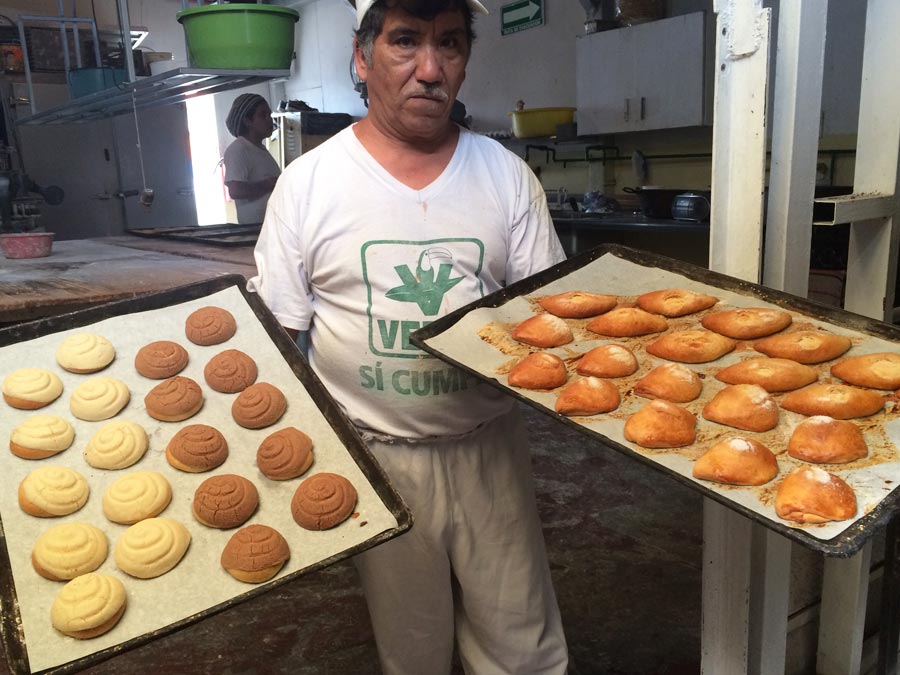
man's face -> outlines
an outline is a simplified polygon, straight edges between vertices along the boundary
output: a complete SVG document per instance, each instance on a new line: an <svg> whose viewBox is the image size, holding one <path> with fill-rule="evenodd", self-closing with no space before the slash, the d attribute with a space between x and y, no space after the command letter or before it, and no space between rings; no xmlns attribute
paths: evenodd
<svg viewBox="0 0 900 675"><path fill-rule="evenodd" d="M415 18L396 6L387 10L381 34L376 39L370 65L366 63L359 48L355 53L357 72L367 84L370 115L374 115L379 125L388 128L402 139L411 141L435 138L446 131L452 105L465 77L465 70L470 50L464 16L461 11L444 12L430 21Z"/></svg>
<svg viewBox="0 0 900 675"><path fill-rule="evenodd" d="M271 117L271 110L269 106L266 102L262 102L256 108L252 115L245 120L248 127L248 131L255 132L260 138L268 138L273 132L273 125Z"/></svg>

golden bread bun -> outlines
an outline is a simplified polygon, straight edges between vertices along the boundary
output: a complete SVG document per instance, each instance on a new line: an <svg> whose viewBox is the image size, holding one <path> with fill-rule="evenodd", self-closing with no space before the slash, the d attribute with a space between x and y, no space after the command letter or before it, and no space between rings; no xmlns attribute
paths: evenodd
<svg viewBox="0 0 900 675"><path fill-rule="evenodd" d="M793 390L813 383L819 378L816 370L810 366L787 359L764 357L758 357L745 360L722 369L715 374L716 379L729 384L756 384L771 392L780 392Z"/></svg>
<svg viewBox="0 0 900 675"><path fill-rule="evenodd" d="M638 362L632 351L623 346L615 344L606 344L592 349L583 355L579 360L576 366L576 372L581 375L599 377L614 378L623 377L633 374L638 368Z"/></svg>
<svg viewBox="0 0 900 675"><path fill-rule="evenodd" d="M178 343L171 341L164 340L150 343L141 348L136 355L134 361L135 370L141 375L151 379L165 379L175 376L187 366L189 359L188 352Z"/></svg>
<svg viewBox="0 0 900 675"><path fill-rule="evenodd" d="M99 528L84 522L68 522L50 528L40 535L33 546L31 559L34 569L40 576L54 581L69 580L86 573L94 571L106 560L108 552L108 542L106 536Z"/></svg>
<svg viewBox="0 0 900 675"><path fill-rule="evenodd" d="M703 327L731 338L743 340L761 338L775 333L785 328L792 323L792 318L789 313L779 310L767 308L741 308L709 314L702 318L701 323Z"/></svg>
<svg viewBox="0 0 900 675"><path fill-rule="evenodd" d="M41 466L32 471L21 481L18 491L18 502L23 511L36 517L52 517L68 515L81 509L89 498L90 490L87 482L82 475L70 468L61 466Z"/></svg>
<svg viewBox="0 0 900 675"><path fill-rule="evenodd" d="M794 430L788 445L788 455L804 461L816 463L847 463L867 456L868 449L861 430L853 422L846 420L838 420L831 417L816 415L801 421Z"/></svg>
<svg viewBox="0 0 900 675"><path fill-rule="evenodd" d="M900 387L900 354L892 353L875 353L841 359L831 367L831 374L852 385L878 389L892 390Z"/></svg>
<svg viewBox="0 0 900 675"><path fill-rule="evenodd" d="M648 353L668 360L686 363L704 363L715 360L734 349L735 344L731 339L704 329L677 331L664 335L648 345L646 349Z"/></svg>
<svg viewBox="0 0 900 675"><path fill-rule="evenodd" d="M301 475L309 469L314 460L313 443L310 437L298 429L290 426L268 435L262 442L257 451L257 466L266 477L272 480L288 480Z"/></svg>
<svg viewBox="0 0 900 675"><path fill-rule="evenodd" d="M702 381L696 372L681 363L667 363L656 367L635 383L633 391L637 395L645 398L662 399L677 403L685 403L696 399L702 391Z"/></svg>
<svg viewBox="0 0 900 675"><path fill-rule="evenodd" d="M222 567L235 578L246 583L260 583L272 579L290 558L290 551L287 541L276 529L260 524L254 524L243 528L234 533L223 550L220 560Z"/></svg>
<svg viewBox="0 0 900 675"><path fill-rule="evenodd" d="M65 338L56 350L56 359L58 364L67 371L75 373L91 373L99 371L106 367L115 359L116 353L112 344L105 338L99 335L89 334L71 334Z"/></svg>
<svg viewBox="0 0 900 675"><path fill-rule="evenodd" d="M287 407L287 401L280 389L268 383L258 382L244 389L233 401L231 410L233 418L240 426L251 429L260 429L274 424L282 417Z"/></svg>
<svg viewBox="0 0 900 675"><path fill-rule="evenodd" d="M538 301L542 308L554 315L565 318L584 318L601 314L608 311L616 306L617 302L616 296L595 294L582 291L569 291L564 293L543 297Z"/></svg>
<svg viewBox="0 0 900 675"><path fill-rule="evenodd" d="M187 338L196 345L208 346L222 343L230 339L236 332L237 327L235 318L229 311L218 307L208 306L199 309L190 314L185 323L185 333Z"/></svg>
<svg viewBox="0 0 900 675"><path fill-rule="evenodd" d="M667 401L654 399L627 420L624 427L624 436L628 440L646 448L668 448L681 447L692 444L696 438L696 417L687 410Z"/></svg>
<svg viewBox="0 0 900 675"><path fill-rule="evenodd" d="M776 493L775 509L778 516L782 519L811 524L846 520L855 516L857 511L857 503L854 491L843 479L818 467L806 466L794 470L784 478Z"/></svg>
<svg viewBox="0 0 900 675"><path fill-rule="evenodd" d="M513 366L508 375L508 382L509 386L531 389L552 389L565 384L568 375L565 364L560 357L553 354L542 352L535 352L525 357Z"/></svg>
<svg viewBox="0 0 900 675"><path fill-rule="evenodd" d="M824 415L839 419L848 419L872 415L880 411L884 406L885 400L882 395L875 391L839 384L831 383L829 384L815 384L789 393L781 400L781 407L787 410L809 416Z"/></svg>
<svg viewBox="0 0 900 675"><path fill-rule="evenodd" d="M2 385L2 394L6 403L15 408L29 410L41 408L55 401L62 394L63 386L61 379L54 373L48 370L39 368L22 368L12 372L4 378Z"/></svg>
<svg viewBox="0 0 900 675"><path fill-rule="evenodd" d="M127 603L127 596L124 586L120 580L110 575L94 572L89 572L73 579L59 590L51 607L51 623L55 629L69 636L80 639L88 639L104 634L114 627L123 614Z"/></svg>
<svg viewBox="0 0 900 675"><path fill-rule="evenodd" d="M171 485L161 473L154 471L134 471L116 479L108 486L102 498L102 509L105 515L110 521L122 524L131 525L144 519L158 516L169 504L172 497Z"/></svg>
<svg viewBox="0 0 900 675"><path fill-rule="evenodd" d="M753 345L754 349L771 357L789 359L805 364L816 364L836 358L851 348L851 340L844 336L816 330L802 330L789 333L784 333L768 337L758 341Z"/></svg>
<svg viewBox="0 0 900 675"><path fill-rule="evenodd" d="M75 435L74 428L64 419L49 415L35 415L28 418L14 428L10 436L9 447L13 454L24 459L42 459L52 456L69 448L73 442Z"/></svg>
<svg viewBox="0 0 900 675"><path fill-rule="evenodd" d="M702 414L705 419L744 430L759 432L770 430L777 426L779 415L778 406L765 389L757 385L748 384L728 385L716 394L703 408Z"/></svg>
<svg viewBox="0 0 900 675"><path fill-rule="evenodd" d="M600 335L611 337L635 337L665 331L668 327L668 323L664 317L650 313L636 307L618 307L593 319L586 325L587 329Z"/></svg>
<svg viewBox="0 0 900 675"><path fill-rule="evenodd" d="M541 314L529 318L517 325L511 334L512 338L519 342L530 345L543 348L555 347L570 343L573 339L573 333L564 320L551 314Z"/></svg>
<svg viewBox="0 0 900 675"><path fill-rule="evenodd" d="M169 422L182 421L193 416L202 408L204 401L203 393L198 383L192 379L177 375L161 382L148 392L144 399L145 406L148 414L155 419Z"/></svg>
<svg viewBox="0 0 900 675"><path fill-rule="evenodd" d="M108 419L118 414L130 402L130 393L126 385L120 380L107 377L94 377L83 382L73 391L70 401L70 410L76 418L87 421L100 421Z"/></svg>
<svg viewBox="0 0 900 675"><path fill-rule="evenodd" d="M778 473L777 459L768 447L752 439L738 437L734 437L716 443L697 459L693 467L693 477L733 485L762 485L773 479Z"/></svg>
<svg viewBox="0 0 900 675"><path fill-rule="evenodd" d="M555 409L558 413L571 416L578 415L592 415L611 411L618 407L620 402L620 397L618 389L615 385L607 380L595 377L585 377L576 380L564 388L557 398Z"/></svg>
<svg viewBox="0 0 900 675"><path fill-rule="evenodd" d="M191 541L191 535L185 526L178 521L168 518L149 518L140 521L128 528L120 537L114 548L114 558L117 566L125 573L137 578L146 579L158 577L174 568L181 560L185 554Z"/></svg>
<svg viewBox="0 0 900 675"><path fill-rule="evenodd" d="M654 314L659 314L672 318L694 313L711 307L718 302L718 298L685 289L664 289L643 294L636 299L637 306L644 310Z"/></svg>
<svg viewBox="0 0 900 675"><path fill-rule="evenodd" d="M143 427L133 421L117 420L106 424L94 433L84 450L85 461L90 465L96 468L115 470L126 468L138 462L144 455L148 449L149 445L147 434Z"/></svg>
<svg viewBox="0 0 900 675"><path fill-rule="evenodd" d="M317 473L303 480L296 490L291 502L292 515L297 524L308 530L325 530L335 527L347 519L353 512L357 503L357 492L353 485L343 476L332 473Z"/></svg>

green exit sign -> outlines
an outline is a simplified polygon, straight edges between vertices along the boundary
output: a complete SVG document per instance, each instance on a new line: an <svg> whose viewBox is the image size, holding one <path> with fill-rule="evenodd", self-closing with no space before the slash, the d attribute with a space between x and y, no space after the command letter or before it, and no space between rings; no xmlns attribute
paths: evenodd
<svg viewBox="0 0 900 675"><path fill-rule="evenodd" d="M501 6L501 35L507 35L542 25L544 21L544 11L543 0L518 0L520 1Z"/></svg>

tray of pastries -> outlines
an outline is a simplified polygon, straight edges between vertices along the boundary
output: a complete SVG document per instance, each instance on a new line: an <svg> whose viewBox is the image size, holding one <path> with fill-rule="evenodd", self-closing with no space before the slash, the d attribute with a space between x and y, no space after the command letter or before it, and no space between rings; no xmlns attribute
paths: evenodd
<svg viewBox="0 0 900 675"><path fill-rule="evenodd" d="M0 453L0 637L9 667L15 673L70 672L165 634L397 536L411 527L411 514L358 435L285 332L255 294L245 292L245 278L234 275L0 330L0 433L4 447Z"/></svg>
<svg viewBox="0 0 900 675"><path fill-rule="evenodd" d="M413 333L411 342L588 435L600 448L621 451L785 536L829 556L850 557L889 518L897 503L900 480L900 425L897 418L900 383L900 328L667 258L609 244L559 264L456 311Z"/></svg>

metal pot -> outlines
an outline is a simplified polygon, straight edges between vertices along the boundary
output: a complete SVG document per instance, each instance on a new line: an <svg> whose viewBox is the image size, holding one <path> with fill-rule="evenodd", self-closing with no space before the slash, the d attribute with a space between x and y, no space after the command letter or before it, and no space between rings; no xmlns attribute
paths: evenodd
<svg viewBox="0 0 900 675"><path fill-rule="evenodd" d="M653 218L663 218L668 219L672 217L672 202L676 195L684 192L684 189L674 189L654 187L640 187L636 188L624 187L624 192L637 195L642 215Z"/></svg>
<svg viewBox="0 0 900 675"><path fill-rule="evenodd" d="M710 214L710 204L708 195L698 192L687 192L678 195L674 198L671 209L672 217L677 220L701 222L707 220Z"/></svg>

